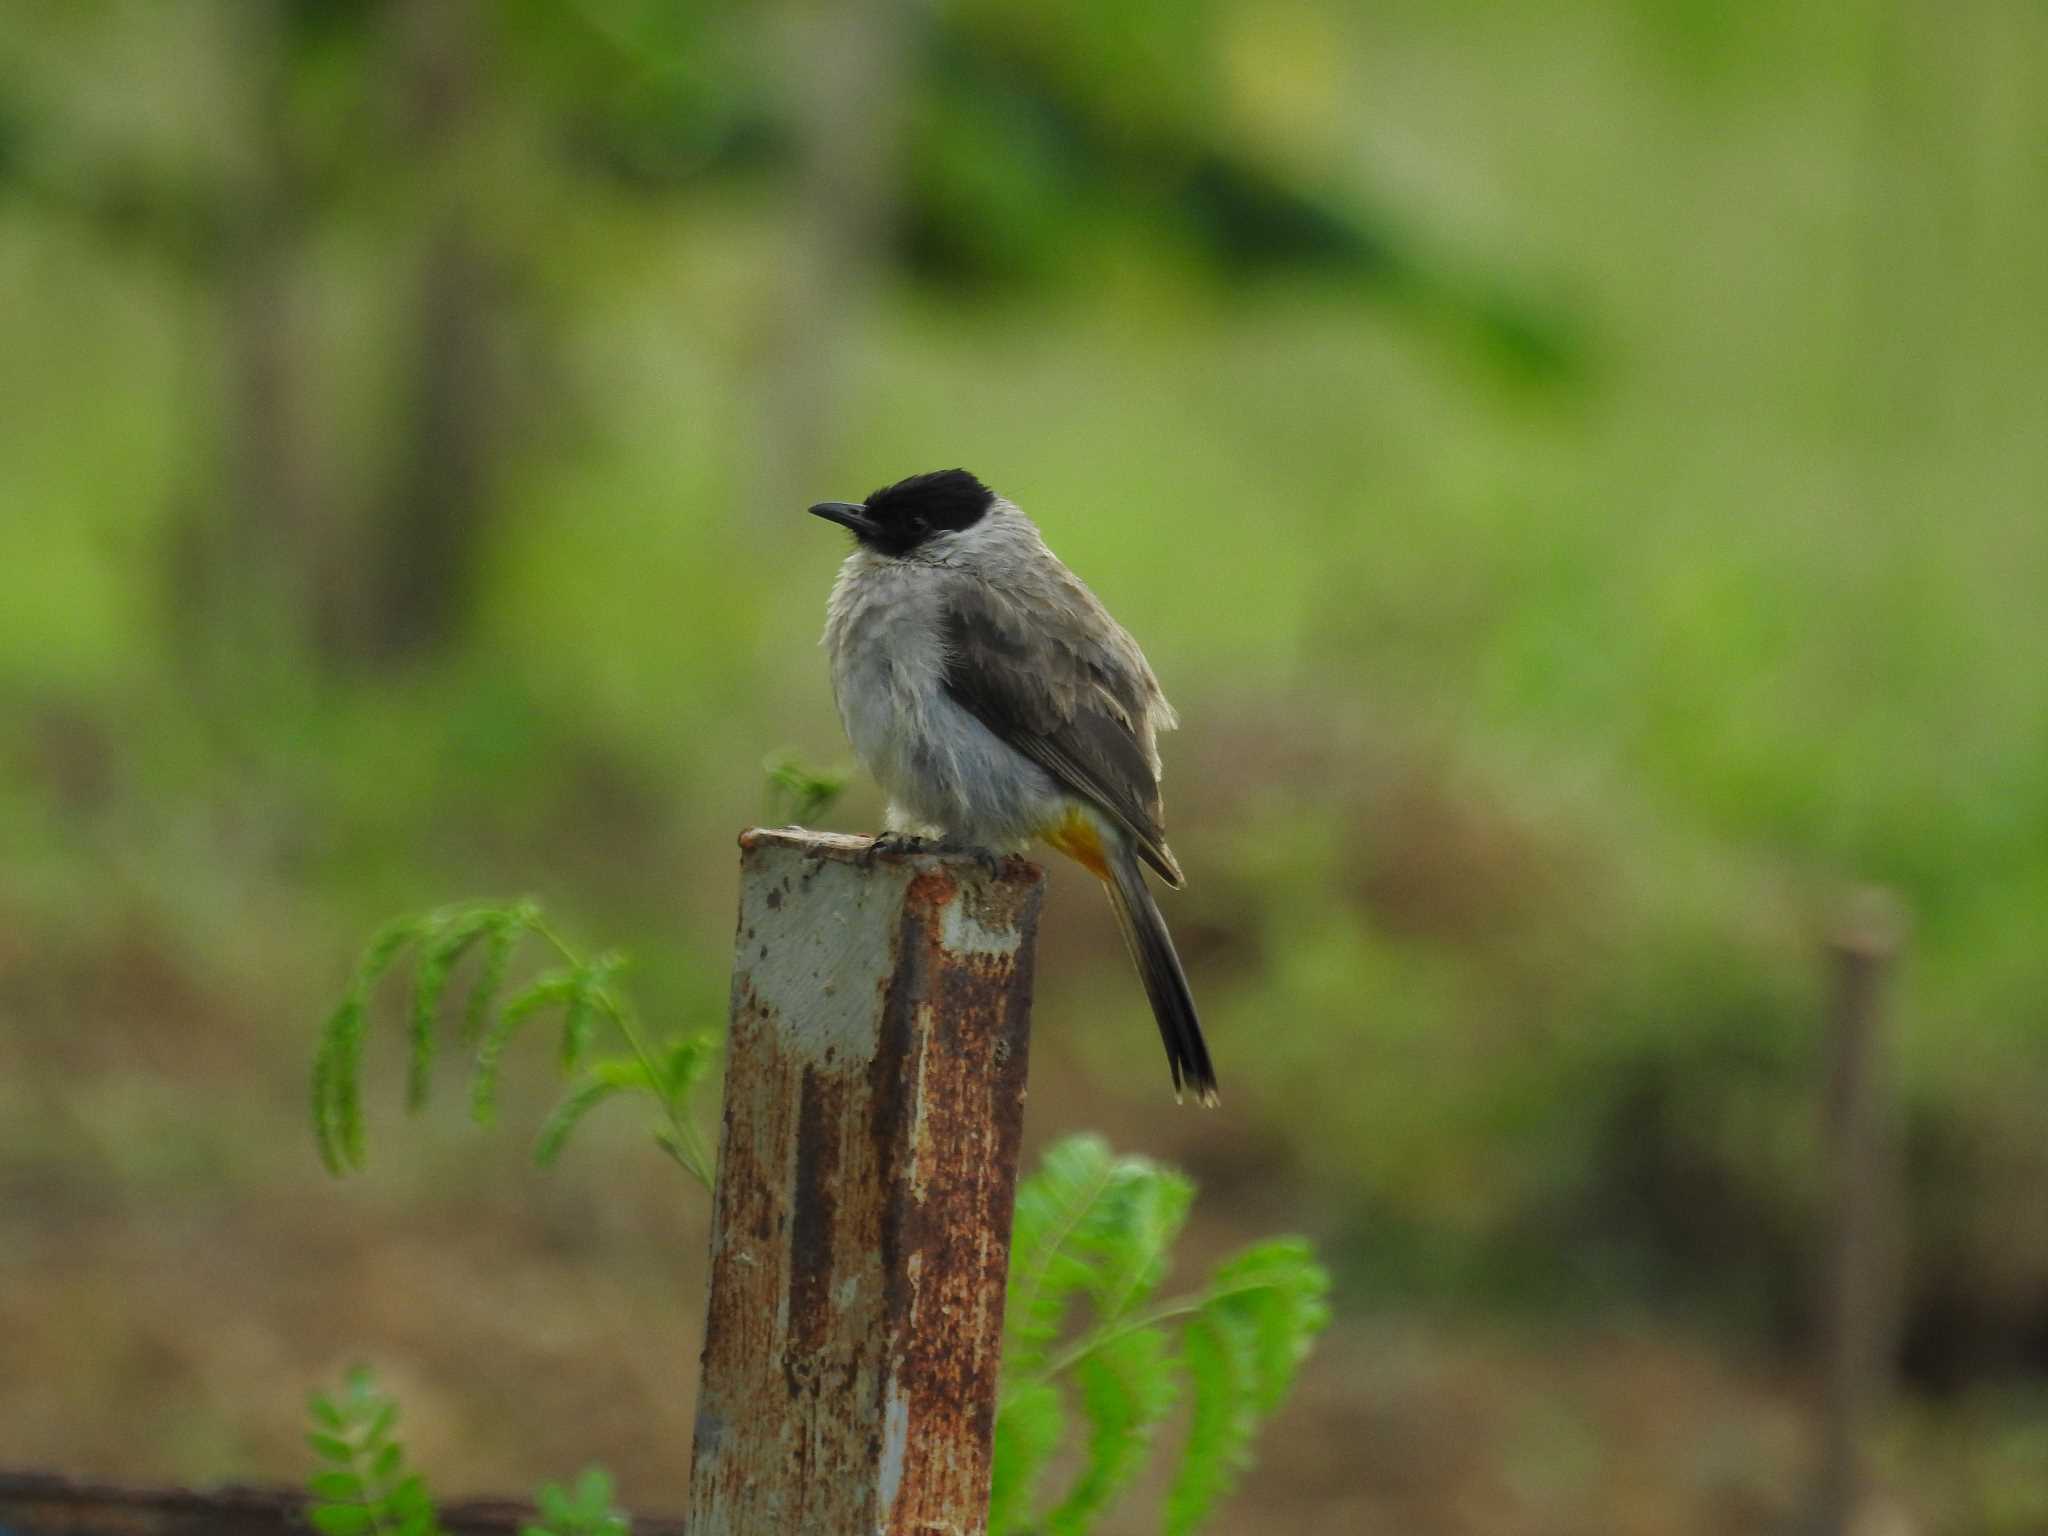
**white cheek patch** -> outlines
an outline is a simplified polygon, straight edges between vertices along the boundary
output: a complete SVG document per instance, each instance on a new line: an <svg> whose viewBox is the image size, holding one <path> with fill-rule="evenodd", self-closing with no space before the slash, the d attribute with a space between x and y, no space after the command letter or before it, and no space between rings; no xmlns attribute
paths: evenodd
<svg viewBox="0 0 2048 1536"><path fill-rule="evenodd" d="M1034 528L1012 503L998 497L981 519L966 529L949 530L933 535L913 557L934 563L973 566L987 573L987 562L1044 558L1044 547Z"/></svg>

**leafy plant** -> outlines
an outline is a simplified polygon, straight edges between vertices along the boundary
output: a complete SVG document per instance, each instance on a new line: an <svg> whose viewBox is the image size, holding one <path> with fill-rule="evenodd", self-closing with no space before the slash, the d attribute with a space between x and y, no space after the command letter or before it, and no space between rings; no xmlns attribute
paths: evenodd
<svg viewBox="0 0 2048 1536"><path fill-rule="evenodd" d="M309 1479L308 1521L324 1536L441 1536L442 1530L423 1476L407 1470L403 1446L395 1433L399 1412L396 1400L379 1388L367 1366L350 1371L339 1394L314 1393L309 1401L308 1441L318 1461ZM555 1483L542 1484L536 1495L536 1519L522 1527L520 1536L629 1536L630 1518L613 1504L614 1484L604 1468L591 1465L568 1490Z"/></svg>
<svg viewBox="0 0 2048 1536"><path fill-rule="evenodd" d="M308 1521L324 1536L439 1536L440 1527L423 1479L406 1468L403 1449L394 1432L399 1410L395 1400L378 1388L369 1369L361 1366L350 1372L339 1394L314 1393L309 1402L308 1442L319 1462L309 1481Z"/></svg>
<svg viewBox="0 0 2048 1536"><path fill-rule="evenodd" d="M1174 1536L1197 1529L1234 1484L1259 1424L1279 1406L1315 1336L1328 1322L1328 1277L1305 1240L1289 1237L1261 1243L1221 1263L1197 1291L1164 1300L1155 1299L1194 1193L1186 1176L1145 1158L1114 1156L1100 1138L1079 1135L1057 1144L1018 1190L1008 1289L1003 1388L997 1423L990 1536L1028 1531L1068 1536L1090 1529L1127 1488L1150 1454L1159 1426L1180 1400L1191 1404L1190 1425L1166 1500L1165 1531ZM1086 1428L1081 1469L1050 1506L1039 1495L1046 1471L1066 1435L1071 1400Z"/></svg>
<svg viewBox="0 0 2048 1536"><path fill-rule="evenodd" d="M1100 1138L1079 1135L1058 1143L1017 1191L989 1529L993 1536L1077 1536L1093 1528L1144 1468L1164 1419L1183 1401L1190 1414L1164 1508L1166 1536L1194 1532L1234 1485L1260 1424L1280 1405L1315 1335L1328 1323L1328 1277L1303 1239L1281 1238L1256 1245L1219 1264L1199 1289L1162 1300L1158 1295L1195 1191L1186 1176L1143 1157L1115 1156ZM360 1065L372 990L408 947L417 955L406 1027L410 1048L407 1101L416 1110L427 1098L453 971L472 947L482 955L458 1018L457 1039L473 1052L469 1102L479 1123L492 1120L503 1053L526 1024L547 1011L560 1015L559 1065L573 1082L540 1131L535 1158L547 1166L591 1109L617 1095L643 1094L660 1107L654 1136L679 1164L709 1187L714 1172L691 1113L692 1095L716 1059L716 1037L699 1032L653 1046L616 983L624 961L614 952L586 958L564 942L533 903L455 905L390 923L373 938L322 1035L314 1071L314 1122L324 1160L337 1174L364 1163ZM434 1536L432 1508L389 1435L396 1411L361 1372L340 1399L314 1398L314 1449L332 1464L315 1479L315 1519L324 1536ZM608 1477L592 1469L568 1492L552 1484L540 1490L540 1521L521 1536L624 1536ZM559 961L498 1006L516 948L533 937ZM1073 1426L1080 1468L1052 1498L1043 1485ZM609 1026L627 1052L585 1063L597 1029Z"/></svg>
<svg viewBox="0 0 2048 1536"><path fill-rule="evenodd" d="M537 1520L521 1528L520 1536L629 1536L630 1516L613 1506L614 1487L610 1475L600 1466L588 1467L568 1490L554 1483L543 1484L536 1495Z"/></svg>
<svg viewBox="0 0 2048 1536"><path fill-rule="evenodd" d="M482 901L447 906L389 922L372 938L321 1035L312 1079L312 1117L321 1157L335 1175L363 1168L366 1157L361 1089L362 1056L375 987L408 949L417 957L405 1025L410 1048L406 1101L417 1112L428 1098L452 976L471 949L482 953L458 1017L455 1040L472 1054L469 1094L472 1116L480 1125L494 1122L503 1056L520 1031L546 1013L559 1018L558 1065L571 1084L539 1132L534 1155L542 1166L552 1165L577 1125L599 1104L624 1095L650 1098L659 1113L652 1132L662 1149L708 1188L714 1179L711 1158L693 1114L693 1096L716 1062L719 1037L707 1030L653 1042L617 982L626 961L616 950L586 957L565 941L532 900L507 904ZM526 940L534 940L557 961L500 1004L516 951ZM599 1029L608 1028L626 1047L623 1053L589 1060Z"/></svg>
<svg viewBox="0 0 2048 1536"><path fill-rule="evenodd" d="M790 750L770 754L763 765L767 780L767 819L770 823L802 825L823 814L843 793L850 776L842 770L821 770L803 762Z"/></svg>

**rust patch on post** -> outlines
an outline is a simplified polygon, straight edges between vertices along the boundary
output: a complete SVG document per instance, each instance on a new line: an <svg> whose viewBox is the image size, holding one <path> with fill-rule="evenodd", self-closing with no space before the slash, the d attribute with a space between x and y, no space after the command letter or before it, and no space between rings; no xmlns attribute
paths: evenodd
<svg viewBox="0 0 2048 1536"><path fill-rule="evenodd" d="M980 1532L985 1525L1011 1210L1021 1129L1040 871L1015 859L991 875L970 858L877 853L862 839L757 830L743 836L740 932L752 934L736 962L703 1379L691 1477L691 1531L706 1536L749 1536L758 1532Z"/></svg>

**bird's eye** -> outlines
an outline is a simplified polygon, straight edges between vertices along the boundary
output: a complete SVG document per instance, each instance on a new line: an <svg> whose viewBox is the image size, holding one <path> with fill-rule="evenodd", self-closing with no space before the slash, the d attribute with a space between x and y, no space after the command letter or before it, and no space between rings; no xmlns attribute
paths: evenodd
<svg viewBox="0 0 2048 1536"><path fill-rule="evenodd" d="M913 514L908 521L911 532L921 535L928 533L931 525L928 518L920 514Z"/></svg>

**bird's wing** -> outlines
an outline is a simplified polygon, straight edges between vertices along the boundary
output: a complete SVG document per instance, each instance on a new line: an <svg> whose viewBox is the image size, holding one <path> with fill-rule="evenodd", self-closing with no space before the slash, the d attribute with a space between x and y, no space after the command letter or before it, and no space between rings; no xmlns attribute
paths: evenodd
<svg viewBox="0 0 2048 1536"><path fill-rule="evenodd" d="M1077 581L1064 596L1070 624L1054 626L1074 638L1055 638L1041 614L977 581L950 596L942 626L947 655L944 684L949 695L998 737L1045 769L1066 788L1098 806L1130 834L1140 854L1174 887L1184 881L1166 842L1152 738L1155 724L1173 724L1156 682L1137 647Z"/></svg>

